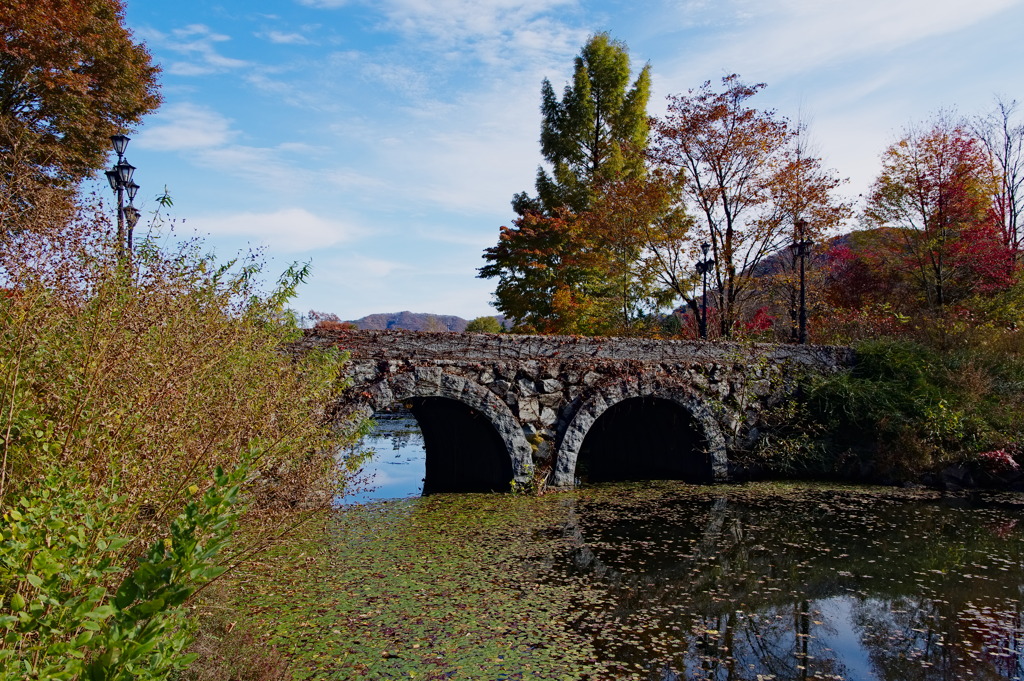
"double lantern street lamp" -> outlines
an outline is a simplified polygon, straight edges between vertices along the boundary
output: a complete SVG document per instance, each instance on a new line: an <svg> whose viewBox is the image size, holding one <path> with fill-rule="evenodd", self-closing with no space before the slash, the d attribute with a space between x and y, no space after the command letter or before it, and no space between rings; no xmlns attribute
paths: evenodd
<svg viewBox="0 0 1024 681"><path fill-rule="evenodd" d="M805 266L807 257L813 245L813 241L806 238L808 223L803 220L797 220L794 224L795 228L794 241L790 247L794 257L794 266L799 259L799 304L798 327L794 329L794 336L793 340L801 344L807 344L807 319ZM696 271L701 276L702 286L702 299L699 320L699 336L702 340L707 338L707 277L714 267L715 262L713 258L708 258L710 246L707 242L700 244L703 258L696 263Z"/></svg>
<svg viewBox="0 0 1024 681"><path fill-rule="evenodd" d="M706 242L701 244L701 248L704 258L696 263L696 271L700 274L702 281L702 297L701 314L699 320L699 336L702 340L707 338L707 276L711 271L715 263L714 259L707 257L710 247Z"/></svg>
<svg viewBox="0 0 1024 681"><path fill-rule="evenodd" d="M808 223L802 219L795 221L794 243L790 247L794 256L794 260L799 259L799 308L798 327L795 340L801 344L807 344L807 319L806 296L805 267L805 261L813 244L811 240L806 238L806 234Z"/></svg>
<svg viewBox="0 0 1024 681"><path fill-rule="evenodd" d="M136 168L129 163L123 155L130 139L126 135L118 134L110 138L117 157L117 162L112 169L105 172L107 178L111 188L116 192L118 209L117 216L118 259L124 263L126 257L130 258L133 247L133 230L141 215L140 211L132 203L140 187L132 180ZM127 192L128 206L124 206L124 197Z"/></svg>

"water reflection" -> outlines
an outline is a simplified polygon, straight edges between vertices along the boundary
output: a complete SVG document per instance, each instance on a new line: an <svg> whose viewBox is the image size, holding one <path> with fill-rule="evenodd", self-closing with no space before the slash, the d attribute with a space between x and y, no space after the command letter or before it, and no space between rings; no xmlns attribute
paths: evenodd
<svg viewBox="0 0 1024 681"><path fill-rule="evenodd" d="M578 603L580 615L572 627L593 637L601 659L614 660L622 677L640 672L650 679L824 679L906 681L950 679L1020 679L1024 674L1024 624L1021 602L1024 501L1019 498L942 499L931 493L814 491L797 494L748 494L736 487L726 495L700 494L680 498L678 486L654 485L579 498L562 530L573 546L559 561L556 579L576 579L600 585L603 596Z"/></svg>
<svg viewBox="0 0 1024 681"><path fill-rule="evenodd" d="M364 503L370 501L418 496L422 493L426 457L422 435L415 418L409 412L402 411L395 413L379 413L374 416L374 430L355 446L361 451L372 450L373 454L364 464L359 476L359 483L356 490L338 501L343 504Z"/></svg>

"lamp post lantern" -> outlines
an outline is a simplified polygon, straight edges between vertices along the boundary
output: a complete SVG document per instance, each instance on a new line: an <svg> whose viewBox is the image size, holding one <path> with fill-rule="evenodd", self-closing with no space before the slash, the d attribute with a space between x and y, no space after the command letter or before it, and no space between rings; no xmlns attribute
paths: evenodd
<svg viewBox="0 0 1024 681"><path fill-rule="evenodd" d="M132 250L133 230L141 214L132 204L140 186L132 180L135 169L123 155L131 138L118 133L110 138L114 150L117 156L117 163L109 170L105 172L110 187L117 195L117 238L118 260L123 263L130 265ZM124 197L127 192L129 205L125 206Z"/></svg>
<svg viewBox="0 0 1024 681"><path fill-rule="evenodd" d="M795 257L799 259L799 311L797 337L796 341L800 344L807 344L807 319L806 296L805 265L806 258L813 244L812 240L806 238L807 222L799 218L794 224L795 228L794 241L791 247Z"/></svg>
<svg viewBox="0 0 1024 681"><path fill-rule="evenodd" d="M699 320L699 336L702 340L707 338L707 289L706 282L708 273L710 272L715 263L714 259L707 257L710 247L706 242L701 244L703 258L696 263L696 271L701 275L702 283L702 297L701 312Z"/></svg>

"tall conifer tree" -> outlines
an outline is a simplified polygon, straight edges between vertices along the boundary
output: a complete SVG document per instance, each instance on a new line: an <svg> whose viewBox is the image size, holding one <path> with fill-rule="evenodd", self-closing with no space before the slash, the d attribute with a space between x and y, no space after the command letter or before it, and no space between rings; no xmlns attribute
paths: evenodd
<svg viewBox="0 0 1024 681"><path fill-rule="evenodd" d="M560 101L549 80L545 79L542 86L541 154L552 169L538 168L536 184L537 197L530 197L524 192L514 196L513 206L520 215L533 211L551 215L563 207L577 214L588 207L596 185L604 181L626 179L642 175L644 171L643 152L646 147L649 130L647 109L650 93L650 65L645 65L630 88L631 65L627 46L602 32L590 38L576 58L572 82L566 85Z"/></svg>
<svg viewBox="0 0 1024 681"><path fill-rule="evenodd" d="M630 59L626 45L602 32L591 37L576 58L572 82L567 84L560 100L547 78L542 85L541 153L549 168L539 167L534 198L525 191L515 195L511 204L519 216L512 227L502 227L498 245L484 251L487 264L479 270L481 278L498 278L494 305L520 329L547 332L600 334L607 315L601 303L607 288L607 265L598 238L580 218L607 183L643 177L649 126L646 110L650 91L650 67L645 65L631 85Z"/></svg>

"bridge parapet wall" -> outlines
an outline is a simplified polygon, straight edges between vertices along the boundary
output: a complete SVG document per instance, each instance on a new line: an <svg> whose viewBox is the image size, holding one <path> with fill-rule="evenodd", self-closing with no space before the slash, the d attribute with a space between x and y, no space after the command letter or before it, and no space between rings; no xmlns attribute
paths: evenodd
<svg viewBox="0 0 1024 681"><path fill-rule="evenodd" d="M347 348L353 359L392 359L476 361L547 361L564 359L686 363L704 364L718 362L733 363L741 359L764 358L775 363L800 364L824 369L848 366L854 358L850 348L831 346L792 345L648 339L568 336L536 336L513 334L470 334L390 331L309 331L297 347L335 346Z"/></svg>

